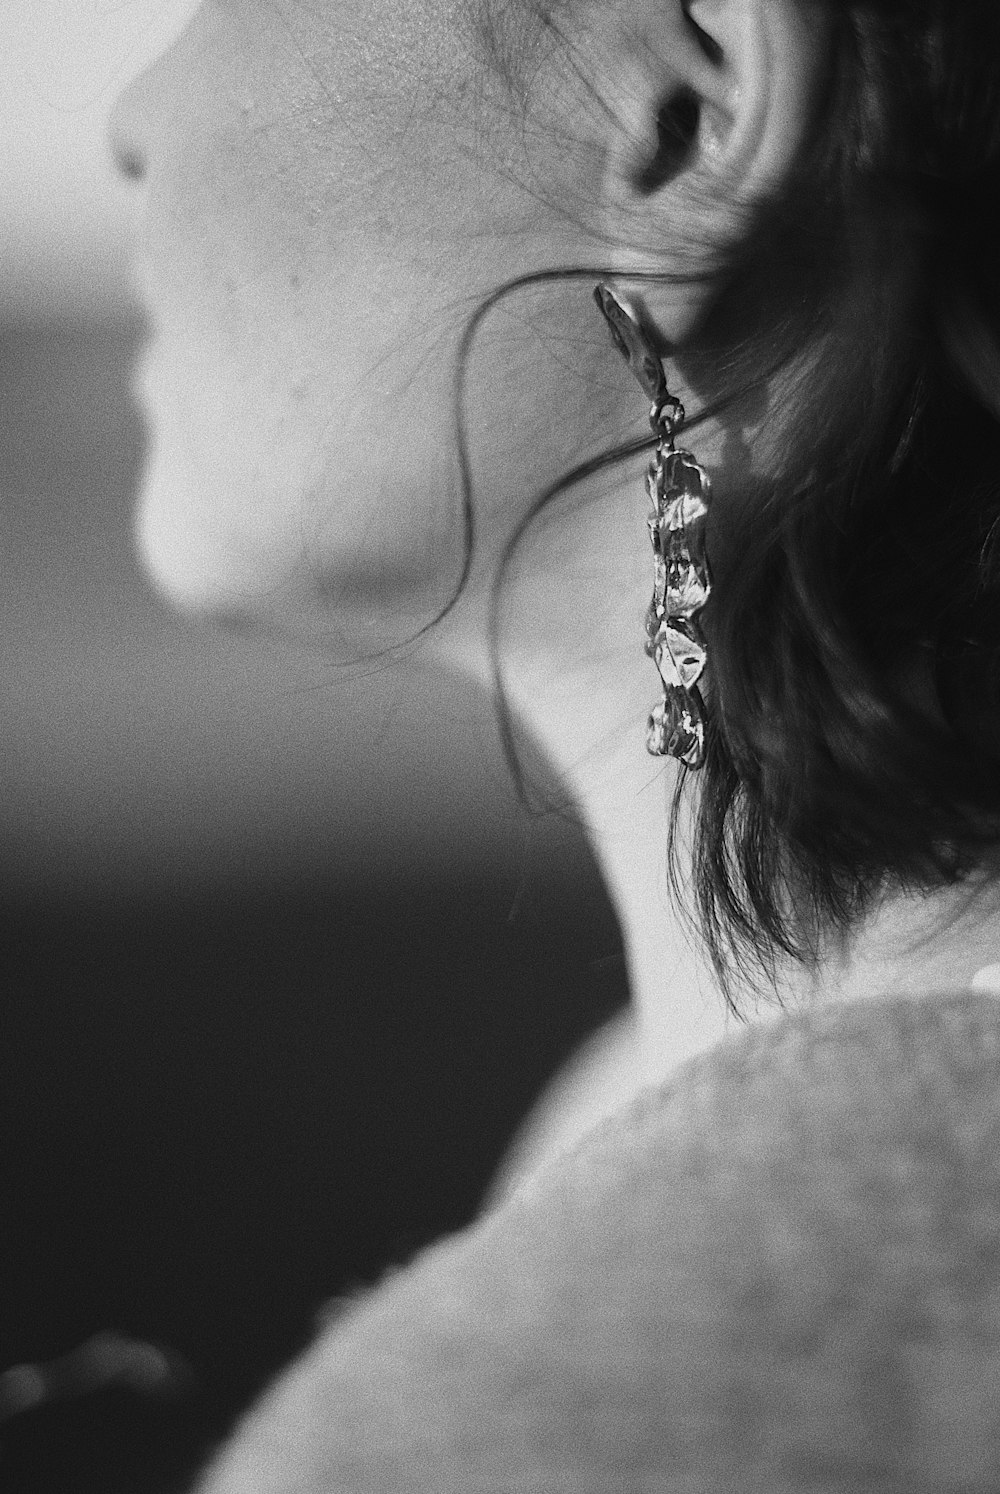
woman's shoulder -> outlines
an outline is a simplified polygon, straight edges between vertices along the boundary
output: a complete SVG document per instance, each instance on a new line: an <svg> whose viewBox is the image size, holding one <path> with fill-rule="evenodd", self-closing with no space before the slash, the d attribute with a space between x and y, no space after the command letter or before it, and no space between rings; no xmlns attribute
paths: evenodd
<svg viewBox="0 0 1000 1494"><path fill-rule="evenodd" d="M996 1489L1000 1460L988 1411L1000 1383L1000 1003L980 993L823 1007L727 1038L642 1095L465 1233L436 1246L334 1322L251 1415L207 1486L211 1490L445 1490L764 1489L776 1494L825 1469L826 1488L871 1487L894 1491Z"/></svg>
<svg viewBox="0 0 1000 1494"><path fill-rule="evenodd" d="M628 1107L642 1094L666 1093L663 1086L650 1086L643 1058L641 1037L634 1012L626 1006L593 1032L557 1073L519 1128L490 1187L486 1207L495 1208L526 1186L537 1173L569 1153L601 1123L618 1117L626 1127ZM892 1046L913 1023L922 1024L925 1012L932 1031L946 997L930 995L926 1005L912 996L896 1011L893 998L864 997L800 1008L797 1019L788 1016L752 1029L736 1029L736 1048L724 1045L713 1063L722 1064L728 1055L739 1055L739 1062L799 1063L802 1044L847 1040L849 1031L866 1031L871 1041ZM969 993L1000 995L1000 963L982 967L970 981ZM776 1028L770 1039L760 1035L772 1025ZM877 1003L879 1012L868 1015L868 1009Z"/></svg>
<svg viewBox="0 0 1000 1494"><path fill-rule="evenodd" d="M640 1038L633 1009L624 1007L589 1035L552 1078L519 1127L490 1186L485 1203L486 1210L497 1208L530 1182L539 1170L569 1153L600 1123L620 1113L642 1088L644 1075Z"/></svg>

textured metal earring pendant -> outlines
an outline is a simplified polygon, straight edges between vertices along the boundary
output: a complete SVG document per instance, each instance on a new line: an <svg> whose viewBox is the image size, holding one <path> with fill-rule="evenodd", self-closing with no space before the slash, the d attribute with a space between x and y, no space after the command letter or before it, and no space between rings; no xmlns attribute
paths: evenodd
<svg viewBox="0 0 1000 1494"><path fill-rule="evenodd" d="M649 718L645 745L653 756L673 756L692 769L701 768L705 753L705 709L698 685L706 664L707 648L698 617L710 594L711 582L705 547L705 524L710 494L710 478L689 452L676 449L675 438L686 416L682 404L668 392L662 362L636 316L602 283L593 294L616 343L651 402L650 422L658 442L645 480L653 508L648 524L654 554L654 589L646 620L646 650L657 666L664 692Z"/></svg>

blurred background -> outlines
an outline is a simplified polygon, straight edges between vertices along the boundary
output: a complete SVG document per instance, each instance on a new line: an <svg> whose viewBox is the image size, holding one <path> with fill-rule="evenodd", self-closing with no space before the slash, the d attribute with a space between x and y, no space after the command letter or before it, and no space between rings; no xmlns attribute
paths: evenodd
<svg viewBox="0 0 1000 1494"><path fill-rule="evenodd" d="M167 614L133 561L129 521L144 437L126 389L141 322L128 282L135 202L105 161L104 125L116 91L183 23L193 0L0 0L0 927L0 1485L9 1494L143 1494L184 1488L206 1451L263 1382L309 1338L324 1304L371 1281L436 1236L471 1220L515 1129L554 1070L626 997L617 927L580 833L560 817L528 818L510 784L490 703L461 681L430 677L415 662L348 673L292 648L216 634Z"/></svg>

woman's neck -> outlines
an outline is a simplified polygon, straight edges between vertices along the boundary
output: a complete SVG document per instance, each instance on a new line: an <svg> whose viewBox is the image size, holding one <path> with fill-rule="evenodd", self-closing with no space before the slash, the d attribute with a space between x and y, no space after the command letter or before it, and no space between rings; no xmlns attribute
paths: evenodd
<svg viewBox="0 0 1000 1494"><path fill-rule="evenodd" d="M620 922L629 970L643 1082L656 1081L685 1058L711 1045L735 1024L701 941L690 925L691 903L679 908L668 878L668 830L671 804L679 770L671 760L655 760L645 755L641 720L604 736L600 750L585 755L573 749L559 733L543 739L580 808ZM986 870L973 884L924 894L887 894L863 922L830 945L815 972L787 965L773 1001L734 991L743 1017L752 1022L772 1020L782 1009L803 1003L956 992L967 988L979 970L1000 960L1000 876ZM697 782L682 801L680 865L685 865L686 819L696 801ZM533 717L536 730L545 734L546 712L540 709Z"/></svg>
<svg viewBox="0 0 1000 1494"><path fill-rule="evenodd" d="M680 767L670 759L653 759L644 750L645 724L659 682L642 649L642 621L649 596L648 555L642 545L622 542L623 514L632 528L636 494L629 483L620 490L598 491L597 501L579 501L572 514L533 534L523 567L508 582L512 623L503 640L504 688L508 705L558 777L564 797L576 805L586 826L619 920L627 959L643 1080L656 1080L692 1053L711 1045L734 1024L700 939L691 930L691 899L680 909L671 893L668 871L669 814ZM927 896L888 896L864 923L831 945L814 974L794 966L783 972L779 998L785 1003L964 990L981 967L1000 962L1000 866L975 889L946 889ZM440 658L493 686L486 621L493 596L489 566L486 584L469 586L459 604L432 636ZM736 991L740 1014L750 1021L767 1020L780 1010L778 1003ZM685 864L683 813L690 813L699 790L695 779L682 807L680 866Z"/></svg>
<svg viewBox="0 0 1000 1494"><path fill-rule="evenodd" d="M627 961L634 1014L647 1079L656 1080L682 1060L715 1042L733 1022L706 954L671 889L668 868L668 824L679 769L673 761L651 759L645 752L641 728L625 733L609 751L602 765L564 769L573 787L621 927Z"/></svg>

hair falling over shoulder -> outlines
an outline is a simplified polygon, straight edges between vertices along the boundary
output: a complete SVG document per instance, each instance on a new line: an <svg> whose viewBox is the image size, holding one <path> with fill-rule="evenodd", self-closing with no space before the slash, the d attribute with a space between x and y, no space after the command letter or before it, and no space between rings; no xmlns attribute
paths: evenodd
<svg viewBox="0 0 1000 1494"><path fill-rule="evenodd" d="M707 758L697 783L693 887L701 928L727 993L772 972L780 955L813 962L826 934L856 921L885 887L930 888L964 880L1000 838L1000 218L1000 7L986 0L826 0L834 22L833 62L812 142L779 200L769 205L711 314L699 354L735 400L770 372L777 395L767 418L771 468L726 518L725 552L714 561L718 584L704 618L712 660Z"/></svg>

